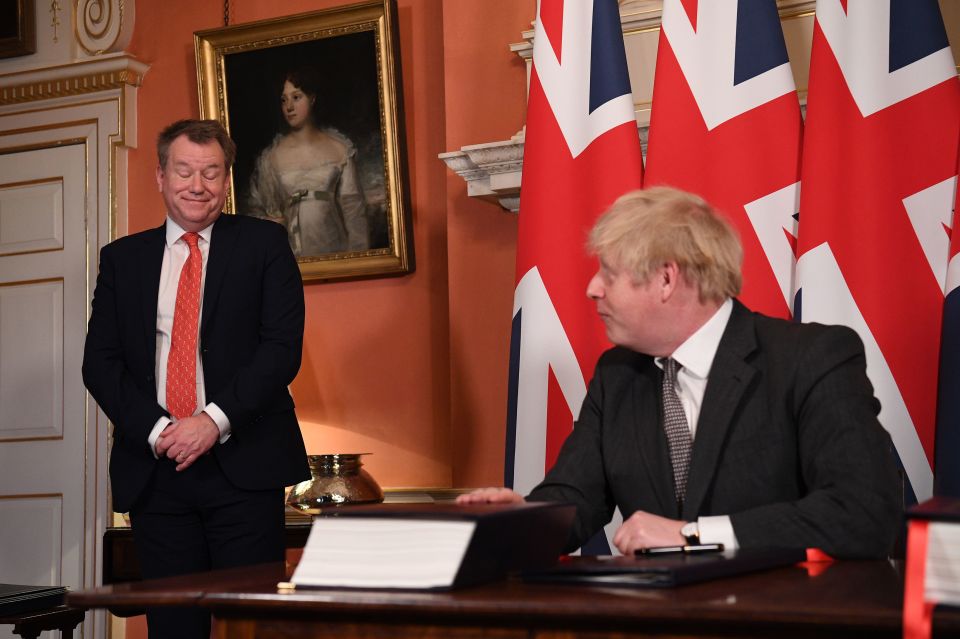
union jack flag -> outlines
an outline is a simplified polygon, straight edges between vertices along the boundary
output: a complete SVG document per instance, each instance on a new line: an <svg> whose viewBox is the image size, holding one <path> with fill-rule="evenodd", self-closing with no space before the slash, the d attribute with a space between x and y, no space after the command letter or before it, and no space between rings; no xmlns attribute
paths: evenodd
<svg viewBox="0 0 960 639"><path fill-rule="evenodd" d="M505 484L524 494L537 485L554 461L580 409L597 358L609 345L595 311L585 298L585 289L597 265L584 251L587 233L597 217L622 193L641 187L642 158L616 0L540 0L537 13L524 153L510 365Z"/></svg>
<svg viewBox="0 0 960 639"><path fill-rule="evenodd" d="M960 232L951 232L946 281L942 332L935 458L935 494L956 497L960 497L960 395L958 391L960 387ZM960 188L955 177L953 186L956 192L952 229L957 229L960 218ZM960 174L960 153L958 153L957 173Z"/></svg>
<svg viewBox="0 0 960 639"><path fill-rule="evenodd" d="M892 437L915 499L924 500L932 494L938 364L957 165L960 124L960 85L936 0L817 0L803 153L800 209L797 312L803 320L848 325L857 330L866 347L868 373L882 405L880 420Z"/></svg>
<svg viewBox="0 0 960 639"><path fill-rule="evenodd" d="M775 0L665 0L657 57L645 180L644 185L667 184L701 195L726 214L738 230L744 246L744 288L740 298L753 309L773 316L789 317L792 304L802 127L801 113Z"/></svg>

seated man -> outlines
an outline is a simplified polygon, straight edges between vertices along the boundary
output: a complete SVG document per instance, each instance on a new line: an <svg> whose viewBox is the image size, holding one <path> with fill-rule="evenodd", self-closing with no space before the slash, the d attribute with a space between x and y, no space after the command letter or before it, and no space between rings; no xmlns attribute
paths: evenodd
<svg viewBox="0 0 960 639"><path fill-rule="evenodd" d="M880 407L866 374L864 349L856 333L847 327L796 323L753 313L733 297L740 292L742 249L733 229L699 197L662 186L624 195L599 219L589 236L589 247L601 264L587 288L614 346L600 357L577 421L553 468L526 499L568 502L578 507L569 549L579 547L607 523L618 506L625 520L612 541L624 555L644 547L676 545L686 542L723 543L727 548L769 546L819 548L836 557L884 557L891 549L901 522L899 483L889 437L876 418ZM462 503L522 501L523 497L508 489L488 488L460 497Z"/></svg>

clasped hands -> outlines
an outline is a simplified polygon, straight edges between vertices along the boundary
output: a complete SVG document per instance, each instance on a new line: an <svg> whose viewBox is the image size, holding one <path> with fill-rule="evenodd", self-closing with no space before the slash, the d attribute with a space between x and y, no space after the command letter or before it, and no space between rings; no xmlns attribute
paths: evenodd
<svg viewBox="0 0 960 639"><path fill-rule="evenodd" d="M633 555L636 550L643 548L684 545L685 541L680 531L685 522L680 520L673 520L643 511L636 511L626 519L614 535L613 542L616 548L624 555ZM523 496L508 488L482 488L457 497L457 503L462 504L493 503L523 503Z"/></svg>
<svg viewBox="0 0 960 639"><path fill-rule="evenodd" d="M166 457L177 462L176 471L182 471L189 467L202 455L208 452L220 437L219 429L211 417L204 412L200 414L171 422L158 437L155 447L158 457Z"/></svg>

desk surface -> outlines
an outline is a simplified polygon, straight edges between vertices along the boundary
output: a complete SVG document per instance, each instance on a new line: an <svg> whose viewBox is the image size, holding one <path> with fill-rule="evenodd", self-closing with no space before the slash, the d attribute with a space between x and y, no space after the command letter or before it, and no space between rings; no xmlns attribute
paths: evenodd
<svg viewBox="0 0 960 639"><path fill-rule="evenodd" d="M288 579L289 568L277 563L183 577L108 586L68 594L68 605L84 607L136 608L158 605L198 605L212 610L225 636L331 636L334 630L341 636L380 636L376 628L391 629L391 636L406 636L397 628L408 628L408 634L472 637L492 633L499 637L566 637L588 631L592 636L623 637L638 632L675 636L813 636L901 636L902 565L883 561L850 561L827 564L808 564L671 589L645 589L528 584L515 579L448 592L325 589L277 592L276 583ZM934 615L934 637L960 636L960 610L939 608Z"/></svg>

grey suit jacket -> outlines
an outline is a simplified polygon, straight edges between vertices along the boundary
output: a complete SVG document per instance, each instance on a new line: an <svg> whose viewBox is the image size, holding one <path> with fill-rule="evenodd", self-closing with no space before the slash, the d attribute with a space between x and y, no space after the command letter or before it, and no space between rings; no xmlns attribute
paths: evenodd
<svg viewBox="0 0 960 639"><path fill-rule="evenodd" d="M681 512L676 501L660 402L661 372L652 357L618 347L605 352L599 360L578 420L552 469L528 499L555 500L576 504L578 513L569 547L579 546L609 521L616 506L626 518L638 510L687 521L710 515L729 515L740 547L770 546L817 547L836 557L878 557L890 552L901 522L902 499L889 436L876 419L880 407L866 374L864 350L857 334L847 327L788 322L753 313L736 301L709 374L694 443L686 499Z"/></svg>

